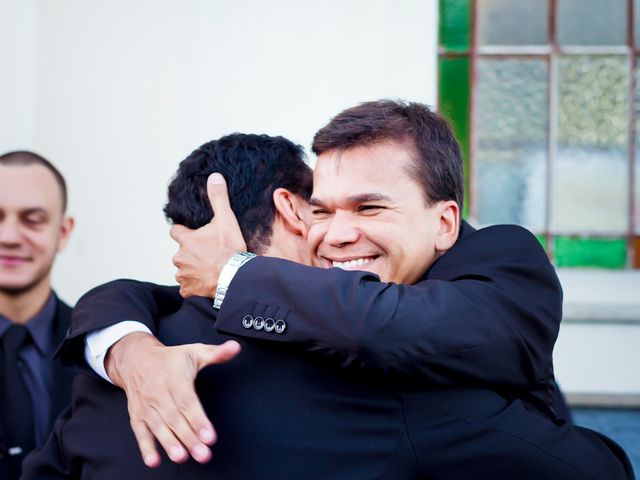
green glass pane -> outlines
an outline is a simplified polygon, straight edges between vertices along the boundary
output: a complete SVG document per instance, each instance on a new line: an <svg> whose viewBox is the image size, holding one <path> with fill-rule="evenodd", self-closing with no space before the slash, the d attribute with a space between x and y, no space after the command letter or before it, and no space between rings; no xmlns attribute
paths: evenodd
<svg viewBox="0 0 640 480"><path fill-rule="evenodd" d="M469 157L469 96L470 92L469 73L469 57L457 57L455 58L440 58L440 81L439 98L440 112L452 122L455 134L461 145L463 155L466 189L465 196L467 200L464 204L463 215L466 219L468 213Z"/></svg>
<svg viewBox="0 0 640 480"><path fill-rule="evenodd" d="M440 0L440 45L448 51L465 51L469 49L470 41L470 0Z"/></svg>
<svg viewBox="0 0 640 480"><path fill-rule="evenodd" d="M625 268L627 256L627 246L626 239L622 238L608 239L564 237L556 237L554 242L555 248L555 262L558 267L596 267L616 269Z"/></svg>
<svg viewBox="0 0 640 480"><path fill-rule="evenodd" d="M536 235L536 237L539 242L546 251L547 248L547 239L545 235Z"/></svg>

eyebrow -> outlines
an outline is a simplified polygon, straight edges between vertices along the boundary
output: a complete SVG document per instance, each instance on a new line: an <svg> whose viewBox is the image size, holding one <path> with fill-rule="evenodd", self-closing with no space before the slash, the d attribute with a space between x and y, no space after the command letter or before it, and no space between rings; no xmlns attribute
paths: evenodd
<svg viewBox="0 0 640 480"><path fill-rule="evenodd" d="M376 201L391 201L390 197L386 195L378 193L363 193L355 195L348 197L348 200L353 203L360 203Z"/></svg>
<svg viewBox="0 0 640 480"><path fill-rule="evenodd" d="M311 197L308 202L310 206L324 206L324 203L320 200L314 197Z"/></svg>
<svg viewBox="0 0 640 480"><path fill-rule="evenodd" d="M49 213L45 208L41 207L32 207L23 210L19 213L22 215L41 214L48 216L49 216Z"/></svg>
<svg viewBox="0 0 640 480"><path fill-rule="evenodd" d="M378 201L391 201L392 199L388 196L383 194L377 193L362 193L347 197L348 203L362 203ZM308 203L313 206L324 206L325 204L319 199L315 197L311 197Z"/></svg>

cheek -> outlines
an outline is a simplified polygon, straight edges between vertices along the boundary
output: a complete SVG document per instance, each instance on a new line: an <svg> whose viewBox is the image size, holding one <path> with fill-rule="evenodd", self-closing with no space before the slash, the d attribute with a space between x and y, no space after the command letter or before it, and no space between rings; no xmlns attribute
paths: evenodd
<svg viewBox="0 0 640 480"><path fill-rule="evenodd" d="M48 258L55 255L58 249L59 241L59 237L57 234L50 232L42 232L41 234L32 236L30 239L30 243L35 253L37 253L46 258Z"/></svg>
<svg viewBox="0 0 640 480"><path fill-rule="evenodd" d="M421 227L417 222L414 228L407 232L402 242L398 247L398 252L399 256L402 260L404 267L409 270L426 269L426 265L431 263L435 250L435 234L432 229L423 224Z"/></svg>

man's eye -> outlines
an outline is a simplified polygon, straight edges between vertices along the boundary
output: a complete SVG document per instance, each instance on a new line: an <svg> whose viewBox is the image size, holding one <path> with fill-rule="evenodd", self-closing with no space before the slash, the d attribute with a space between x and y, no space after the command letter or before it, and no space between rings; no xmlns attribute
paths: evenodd
<svg viewBox="0 0 640 480"><path fill-rule="evenodd" d="M363 205L359 207L359 211L367 211L371 212L384 209L386 207L384 207L380 205Z"/></svg>
<svg viewBox="0 0 640 480"><path fill-rule="evenodd" d="M323 209L314 209L313 211L312 209L312 214L315 215L324 215L329 213L327 210Z"/></svg>
<svg viewBox="0 0 640 480"><path fill-rule="evenodd" d="M25 220L23 220L25 224L34 226L39 225L45 223L46 220L47 219L43 217L38 215L31 215L33 216L28 216L23 219Z"/></svg>

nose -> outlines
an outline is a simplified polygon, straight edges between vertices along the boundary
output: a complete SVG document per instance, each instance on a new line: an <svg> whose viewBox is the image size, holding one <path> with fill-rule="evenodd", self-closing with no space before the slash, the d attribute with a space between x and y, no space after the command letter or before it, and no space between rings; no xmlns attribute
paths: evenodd
<svg viewBox="0 0 640 480"><path fill-rule="evenodd" d="M0 221L0 243L4 246L14 246L20 244L20 227L18 221L10 218L5 218Z"/></svg>
<svg viewBox="0 0 640 480"><path fill-rule="evenodd" d="M360 232L347 213L337 212L331 220L324 238L324 242L334 247L340 247L357 242L360 237Z"/></svg>

